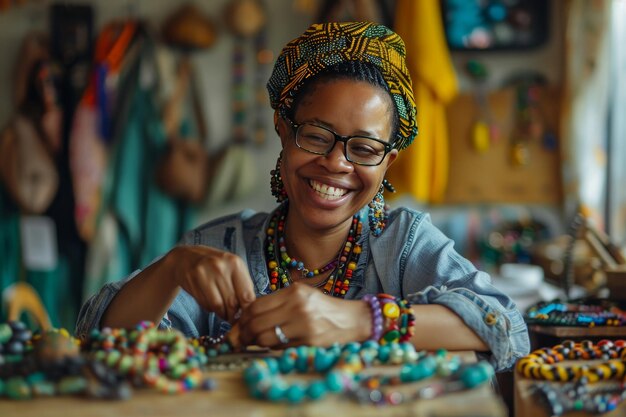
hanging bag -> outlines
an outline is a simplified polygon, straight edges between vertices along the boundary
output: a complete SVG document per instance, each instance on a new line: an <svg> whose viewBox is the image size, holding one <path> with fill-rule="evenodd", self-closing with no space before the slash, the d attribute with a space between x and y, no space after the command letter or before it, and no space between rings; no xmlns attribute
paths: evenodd
<svg viewBox="0 0 626 417"><path fill-rule="evenodd" d="M181 120L184 98L187 96L192 77L190 59L185 56L182 60L179 67L175 90L166 105L164 113L164 125L168 141L165 151L157 167L156 174L156 181L162 190L173 197L187 202L196 204L202 202L205 196L208 186L210 159L205 145L206 130L197 95L196 88L192 88L193 110L197 127L199 138L187 137L180 133Z"/></svg>
<svg viewBox="0 0 626 417"><path fill-rule="evenodd" d="M17 114L0 135L0 176L8 193L24 214L41 214L49 207L58 190L59 180L56 165L51 153L45 145L41 136L32 122L24 116Z"/></svg>

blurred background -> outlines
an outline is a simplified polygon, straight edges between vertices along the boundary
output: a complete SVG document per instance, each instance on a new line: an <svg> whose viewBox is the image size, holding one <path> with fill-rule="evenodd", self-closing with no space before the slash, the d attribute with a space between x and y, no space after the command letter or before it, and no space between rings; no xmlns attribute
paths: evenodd
<svg viewBox="0 0 626 417"><path fill-rule="evenodd" d="M393 28L405 39L418 107L419 136L409 150L403 152L388 176L399 192L386 198L391 207L402 205L429 212L435 224L456 242L456 249L494 277L494 282L523 306L542 298L600 293L607 285L606 270L617 267L626 238L626 124L625 41L626 0L213 0L209 1L133 0L0 0L0 279L0 291L22 281L33 285L41 297L54 325L72 329L81 303L107 282L120 279L172 248L185 230L222 215L246 209L269 211L276 205L269 191L269 171L274 167L279 148L265 86L280 48L316 21L374 20Z"/></svg>

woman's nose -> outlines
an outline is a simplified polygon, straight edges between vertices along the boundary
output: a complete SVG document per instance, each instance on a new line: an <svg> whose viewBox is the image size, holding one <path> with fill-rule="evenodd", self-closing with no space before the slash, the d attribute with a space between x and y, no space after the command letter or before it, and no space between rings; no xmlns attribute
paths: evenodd
<svg viewBox="0 0 626 417"><path fill-rule="evenodd" d="M340 171L353 170L353 164L349 161L347 159L345 152L345 147L343 143L337 141L334 146L327 155L321 158L329 170Z"/></svg>

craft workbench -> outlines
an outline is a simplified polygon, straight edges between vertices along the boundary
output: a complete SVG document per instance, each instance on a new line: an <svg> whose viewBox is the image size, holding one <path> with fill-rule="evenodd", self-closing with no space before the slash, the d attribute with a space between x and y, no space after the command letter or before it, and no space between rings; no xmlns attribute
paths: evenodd
<svg viewBox="0 0 626 417"><path fill-rule="evenodd" d="M95 417L126 417L145 416L160 417L182 415L186 417L226 416L230 417L301 416L376 416L485 417L506 417L507 413L506 407L488 384L471 390L446 395L432 399L409 402L394 406L361 405L353 399L329 396L322 401L311 402L294 405L274 403L252 399L249 395L240 371L211 371L206 374L216 381L216 388L211 391L198 390L176 395L161 394L153 390L141 390L135 389L130 399L117 401L95 400L73 396L67 396L20 401L0 400L0 417L22 417L31 416L64 417L86 416Z"/></svg>

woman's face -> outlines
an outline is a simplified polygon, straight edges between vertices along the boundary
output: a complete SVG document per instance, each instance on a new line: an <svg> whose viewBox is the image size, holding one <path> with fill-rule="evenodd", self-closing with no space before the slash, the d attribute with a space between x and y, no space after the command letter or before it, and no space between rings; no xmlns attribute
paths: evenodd
<svg viewBox="0 0 626 417"><path fill-rule="evenodd" d="M287 120L280 119L278 126L283 148L283 159L281 173L290 203L289 215L297 217L297 221L313 229L325 230L346 225L355 213L372 200L379 188L387 169L397 156L397 150L392 150L379 166L364 166L351 163L346 159L343 143L337 143L328 155L315 155L298 148L295 142L295 132ZM323 126L343 136L358 135L376 138L389 142L392 131L392 100L387 92L366 82L347 79L338 79L320 82L301 100L295 113L293 123L298 124L309 122Z"/></svg>

